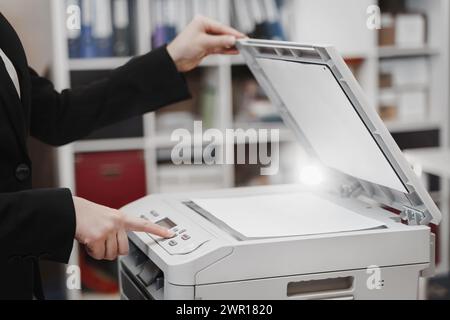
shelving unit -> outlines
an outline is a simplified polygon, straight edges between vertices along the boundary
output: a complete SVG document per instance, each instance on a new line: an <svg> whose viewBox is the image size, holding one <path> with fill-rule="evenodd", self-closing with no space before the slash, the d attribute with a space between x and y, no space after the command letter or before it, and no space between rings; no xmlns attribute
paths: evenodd
<svg viewBox="0 0 450 320"><path fill-rule="evenodd" d="M287 19L287 31L292 41L311 43L326 43L334 45L346 58L361 61L358 71L358 79L367 96L369 103L377 108L379 95L378 80L378 71L381 60L423 56L428 58L431 66L430 87L430 116L426 119L419 119L412 121L390 121L385 123L393 133L416 131L439 130L441 144L448 145L449 139L449 112L448 78L449 62L449 3L445 0L408 0L410 6L429 14L428 41L427 47L415 49L401 49L393 47L379 48L377 42L377 31L366 28L366 10L368 6L379 3L375 0L285 0L286 12L283 17ZM74 166L76 153L134 150L144 150L147 189L147 193L178 191L184 188L190 189L203 188L208 189L235 186L236 166L230 165L214 166L176 167L160 161L160 154L165 152L176 144L168 134L157 130L157 115L151 113L143 117L143 137L78 141L58 149L58 169L60 185L76 191ZM290 149L290 144L295 145L293 134L282 123L240 122L235 121L233 97L234 68L246 68L243 59L239 56L228 57L222 56L213 56L204 60L200 66L203 79L213 86L215 91L214 127L223 130L227 128L280 128L280 144L286 149ZM129 61L132 57L84 59L69 59L65 21L66 17L65 2L60 0L51 0L53 40L53 53L52 78L58 91L71 86L71 72L105 71L114 69ZM135 0L136 50L138 55L151 51L152 20L151 9L152 0ZM231 23L231 0L214 0L218 7L219 19L226 24ZM290 182L284 178L275 178L270 181L275 183ZM77 298L76 293L71 292L71 298ZM73 257L76 264L76 250Z"/></svg>
<svg viewBox="0 0 450 320"><path fill-rule="evenodd" d="M420 57L424 57L428 60L430 67L429 115L426 119L402 120L387 121L387 126L393 133L432 130L441 130L441 142L446 143L448 134L448 116L441 117L448 114L448 62L449 32L447 27L449 19L449 5L447 1L437 0L406 0L407 7L413 11L425 13L428 19L427 32L427 46L416 48L401 48L393 46L383 47L378 47L377 30L360 27L366 24L367 15L362 14L371 5L378 5L380 1L372 0L347 0L337 1L321 0L315 1L299 0L293 2L293 11L297 13L294 41L318 43L332 43L346 56L361 55L365 60L360 72L360 82L370 102L374 107L378 106L379 89L378 84L378 72L380 63L387 60Z"/></svg>
<svg viewBox="0 0 450 320"><path fill-rule="evenodd" d="M111 70L121 66L129 61L133 57L113 57L109 58L99 58L85 59L81 58L77 59L69 59L69 71L79 71L102 70Z"/></svg>
<svg viewBox="0 0 450 320"><path fill-rule="evenodd" d="M439 50L434 48L427 47L419 48L400 48L392 46L385 47L378 47L378 58L382 59L403 58L424 56L425 57L435 56L439 54Z"/></svg>

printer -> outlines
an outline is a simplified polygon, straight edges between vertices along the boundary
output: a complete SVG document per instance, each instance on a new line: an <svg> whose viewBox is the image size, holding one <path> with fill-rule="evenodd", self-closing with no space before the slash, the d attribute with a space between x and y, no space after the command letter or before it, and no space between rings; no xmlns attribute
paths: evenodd
<svg viewBox="0 0 450 320"><path fill-rule="evenodd" d="M321 184L296 184L239 188L175 194L160 194L150 195L127 205L122 209L124 213L141 217L174 231L176 235L171 240L140 232L129 232L130 253L119 259L120 290L122 299L418 299L421 281L434 272L434 237L429 225L438 225L441 219L439 210L407 162L373 107L368 104L360 87L338 52L331 46L306 45L289 42L243 39L236 44L250 70L308 154L308 162L323 174Z"/></svg>

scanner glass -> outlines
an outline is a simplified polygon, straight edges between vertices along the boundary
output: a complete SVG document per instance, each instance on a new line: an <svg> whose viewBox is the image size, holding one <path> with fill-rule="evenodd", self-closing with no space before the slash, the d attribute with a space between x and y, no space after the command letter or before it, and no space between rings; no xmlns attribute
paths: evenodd
<svg viewBox="0 0 450 320"><path fill-rule="evenodd" d="M269 194L239 197L229 197L192 199L192 202L202 209L202 215L238 238L242 240L256 238L283 237L358 231L386 227L382 222L362 215L337 204L331 201L308 192L294 192L283 194Z"/></svg>

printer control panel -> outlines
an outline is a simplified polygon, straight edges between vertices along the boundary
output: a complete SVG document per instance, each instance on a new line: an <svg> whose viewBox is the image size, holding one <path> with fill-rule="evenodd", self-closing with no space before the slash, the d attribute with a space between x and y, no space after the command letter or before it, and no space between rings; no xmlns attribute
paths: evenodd
<svg viewBox="0 0 450 320"><path fill-rule="evenodd" d="M171 238L164 238L151 234L147 234L171 255L178 255L187 254L193 252L203 244L209 240L204 234L204 232L199 232L198 228L194 226L189 226L187 222L183 223L183 221L176 221L172 218L170 218L155 210L151 210L146 214L141 214L141 218L148 220L164 228L171 230L175 235Z"/></svg>

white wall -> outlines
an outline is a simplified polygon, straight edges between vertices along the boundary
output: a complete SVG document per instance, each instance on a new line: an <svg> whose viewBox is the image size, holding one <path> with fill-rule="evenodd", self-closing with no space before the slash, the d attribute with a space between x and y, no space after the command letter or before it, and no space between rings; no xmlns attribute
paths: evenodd
<svg viewBox="0 0 450 320"><path fill-rule="evenodd" d="M21 39L26 51L29 64L41 74L50 63L51 59L51 28L49 0L0 0L0 10L13 26Z"/></svg>
<svg viewBox="0 0 450 320"><path fill-rule="evenodd" d="M294 0L296 13L294 41L309 43L318 43L336 46L339 51L346 55L362 55L373 52L376 41L377 30L368 30L366 22L368 18L367 10L368 6L373 4L377 1L371 0Z"/></svg>

